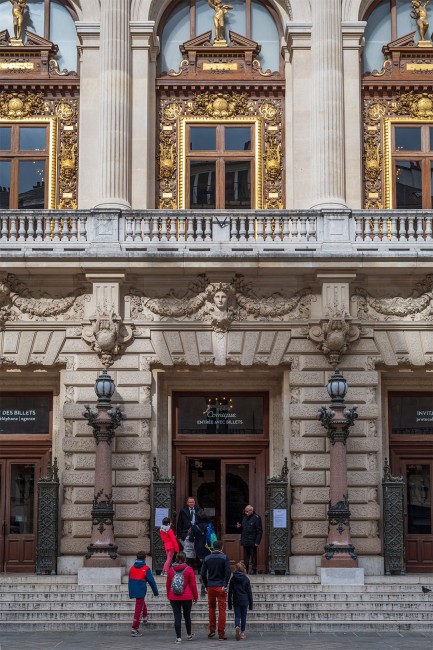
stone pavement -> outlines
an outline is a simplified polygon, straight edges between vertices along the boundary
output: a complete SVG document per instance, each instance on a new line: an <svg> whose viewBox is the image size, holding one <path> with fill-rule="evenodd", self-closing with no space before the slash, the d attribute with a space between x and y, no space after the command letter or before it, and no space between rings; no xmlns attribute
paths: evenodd
<svg viewBox="0 0 433 650"><path fill-rule="evenodd" d="M200 630L192 641L187 641L185 636L181 646L174 646L175 632L166 631L158 632L145 630L141 638L131 638L125 629L125 633L117 631L109 632L46 632L0 633L0 650L149 650L159 650L184 646L184 650L198 650L204 647L208 650L221 648L247 650L318 650L341 649L359 650L363 649L374 650L412 650L430 649L433 645L431 635L427 633L411 632L395 633L387 632L358 633L352 632L316 633L311 634L300 632L274 633L269 632L249 633L245 641L236 642L231 629L229 639L225 642L208 639L206 633Z"/></svg>

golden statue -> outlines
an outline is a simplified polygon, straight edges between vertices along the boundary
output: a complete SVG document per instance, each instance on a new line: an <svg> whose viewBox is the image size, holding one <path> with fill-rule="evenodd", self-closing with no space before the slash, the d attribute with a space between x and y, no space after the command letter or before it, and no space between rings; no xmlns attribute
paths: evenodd
<svg viewBox="0 0 433 650"><path fill-rule="evenodd" d="M415 19L416 21L420 36L419 46L420 45L425 47L427 43L431 44L426 39L427 31L428 33L429 24L427 16L427 7L431 0L426 0L423 5L420 0L412 0L412 8L411 17Z"/></svg>
<svg viewBox="0 0 433 650"><path fill-rule="evenodd" d="M26 11L26 0L9 0L12 5L13 24L15 41L22 42L22 31L25 9Z"/></svg>
<svg viewBox="0 0 433 650"><path fill-rule="evenodd" d="M222 0L208 0L209 5L215 12L214 18L215 34L214 44L217 43L221 44L226 43L225 34L225 16L228 12L228 11L233 9L233 7L226 4L222 4Z"/></svg>

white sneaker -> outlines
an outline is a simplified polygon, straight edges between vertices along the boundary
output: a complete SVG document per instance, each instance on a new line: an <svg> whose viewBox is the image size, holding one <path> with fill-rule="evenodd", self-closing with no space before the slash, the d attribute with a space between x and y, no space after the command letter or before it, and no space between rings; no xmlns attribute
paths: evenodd
<svg viewBox="0 0 433 650"><path fill-rule="evenodd" d="M187 640L192 640L194 638L194 634L192 632L191 634L187 636Z"/></svg>
<svg viewBox="0 0 433 650"><path fill-rule="evenodd" d="M177 638L175 642L175 644L179 644L183 641L182 640L181 638Z"/></svg>

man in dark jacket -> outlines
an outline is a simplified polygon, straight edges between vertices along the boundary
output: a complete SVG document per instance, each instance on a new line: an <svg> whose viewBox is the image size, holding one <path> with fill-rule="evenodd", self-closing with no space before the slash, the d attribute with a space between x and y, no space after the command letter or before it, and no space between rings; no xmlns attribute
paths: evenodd
<svg viewBox="0 0 433 650"><path fill-rule="evenodd" d="M226 626L227 588L231 575L229 558L223 552L223 543L218 540L214 542L212 553L204 558L201 570L201 577L204 585L207 589L208 597L209 625L209 632L208 637L213 639L217 628L219 640L226 640L225 627ZM216 622L216 609L218 603L218 626Z"/></svg>
<svg viewBox="0 0 433 650"><path fill-rule="evenodd" d="M262 523L259 515L255 513L252 505L247 505L245 509L245 515L241 523L237 523L237 527L241 529L241 538L240 542L244 550L244 562L247 574L251 558L251 574L255 575L257 571L257 548L260 543L263 533Z"/></svg>
<svg viewBox="0 0 433 650"><path fill-rule="evenodd" d="M186 499L186 505L182 509L179 514L177 522L177 537L183 541L184 541L188 534L188 532L195 523L197 512L198 514L199 509L196 505L195 499L191 496Z"/></svg>

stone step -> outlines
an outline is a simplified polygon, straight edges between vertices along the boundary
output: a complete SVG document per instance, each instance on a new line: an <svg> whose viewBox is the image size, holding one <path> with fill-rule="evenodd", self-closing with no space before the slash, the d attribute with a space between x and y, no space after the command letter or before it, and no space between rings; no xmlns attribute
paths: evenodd
<svg viewBox="0 0 433 650"><path fill-rule="evenodd" d="M398 618L381 621L373 621L369 620L350 622L344 620L330 619L326 621L319 621L310 619L302 622L290 619L282 621L269 621L261 619L252 620L248 618L248 631L294 631L315 633L326 632L397 632L409 632L407 631L433 633L433 622L417 621L403 622ZM114 621L94 621L82 622L42 620L38 621L11 621L5 620L0 625L0 631L7 632L16 632L19 626L20 633L28 634L34 631L84 631L89 630L96 631L100 630L107 631L124 631L125 635L129 635L131 621L118 622ZM149 629L173 630L173 619L148 625ZM207 622L193 621L193 631L207 631ZM143 639L145 644L146 631L144 631ZM226 628L230 630L230 619Z"/></svg>
<svg viewBox="0 0 433 650"><path fill-rule="evenodd" d="M277 608L270 611L254 611L249 614L249 619L254 620L258 618L278 622L283 622L288 619L302 621L307 621L312 618L319 621L335 620L358 621L366 620L383 621L399 618L400 622L421 621L429 622L433 625L433 611L420 611L416 608L412 610L406 608L398 611L380 611L352 609L347 611L325 609L321 611L311 611L304 608L299 608L292 610L287 610L283 608ZM57 620L66 622L77 621L77 613L68 609L64 610L47 611L33 609L24 613L22 609L18 608L13 610L0 612L0 621L22 621ZM107 611L95 610L83 610L78 614L79 622L94 620L130 621L133 610L112 609ZM153 624L172 618L172 614L169 609L159 610L150 612ZM206 607L193 610L192 619L200 621L206 618Z"/></svg>
<svg viewBox="0 0 433 650"><path fill-rule="evenodd" d="M121 601L101 600L97 601L56 602L52 601L36 602L2 601L0 617L8 611L33 612L80 612L84 609L86 613L94 613L109 614L114 611L128 613L133 611L133 605L128 601ZM287 602L267 602L263 603L255 601L253 611L271 615L274 612L290 612L299 611L316 612L329 611L332 606L329 602L307 602L303 601ZM407 611L432 612L432 604L428 602L383 602L374 601L356 603L356 612L399 612L403 613ZM353 601L349 602L338 602L339 611L352 612L354 608ZM165 599L157 604L158 612L171 612L171 607ZM203 600L193 607L197 611L207 611L207 602Z"/></svg>
<svg viewBox="0 0 433 650"><path fill-rule="evenodd" d="M419 603L429 602L431 607L433 603L433 593L424 595L419 587L415 593L382 593L378 592L362 593L331 593L327 592L311 593L278 593L278 602L328 603L356 603L393 602L400 603L404 602ZM63 592L55 591L40 591L36 592L22 591L8 591L0 592L0 602L53 602L84 603L98 602L102 604L111 603L119 603L128 600L128 593L126 589L121 591L84 591ZM274 603L276 599L276 593L260 593L253 587L254 601L258 603ZM152 603L153 595L148 593L147 600ZM161 596L165 599L165 591L161 591Z"/></svg>

